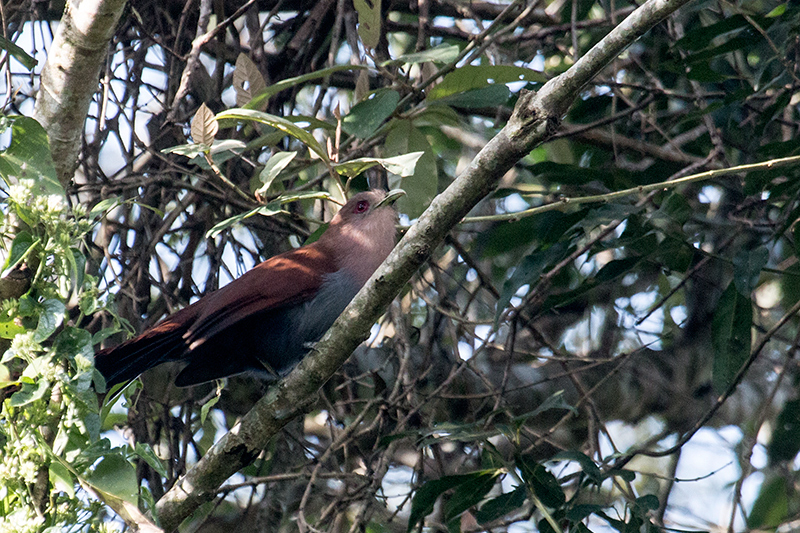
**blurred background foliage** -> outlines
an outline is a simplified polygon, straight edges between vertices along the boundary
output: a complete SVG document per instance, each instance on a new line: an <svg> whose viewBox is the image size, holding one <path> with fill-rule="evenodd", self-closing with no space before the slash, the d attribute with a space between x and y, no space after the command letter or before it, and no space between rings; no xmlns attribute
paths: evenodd
<svg viewBox="0 0 800 533"><path fill-rule="evenodd" d="M790 3L697 0L649 32L593 79L550 140L519 162L419 271L340 373L326 385L306 418L294 422L184 526L186 531L256 530L261 531L590 531L797 529L800 414L797 381L800 180L795 166L769 167L669 183L698 173L793 156L800 150L800 10ZM505 123L521 90L534 90L563 71L636 8L634 2L591 0L524 2L269 0L130 1L111 43L85 127L78 171L64 192L57 182L42 128L29 118L63 3L13 0L1 3L3 108L0 172L5 180L5 276L20 278L21 294L5 294L0 332L9 347L2 359L0 530L19 531L115 529L124 524L95 499L100 497L124 518L149 509L264 392L266 385L246 376L182 390L170 385L176 368L155 368L98 411L91 386L91 345L118 342L247 271L258 261L311 239L347 193L369 187L404 187L401 223L410 224ZM237 106L261 121L214 120L214 116Z"/></svg>

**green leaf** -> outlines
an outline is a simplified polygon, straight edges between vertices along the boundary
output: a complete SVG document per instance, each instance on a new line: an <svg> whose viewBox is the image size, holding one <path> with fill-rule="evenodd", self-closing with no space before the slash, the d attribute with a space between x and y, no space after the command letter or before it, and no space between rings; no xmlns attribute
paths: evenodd
<svg viewBox="0 0 800 533"><path fill-rule="evenodd" d="M529 419L539 415L544 412L554 409L560 409L572 411L573 413L577 414L577 409L568 403L564 398L564 390L560 390L553 393L532 411L514 417L514 421L518 423L523 423Z"/></svg>
<svg viewBox="0 0 800 533"><path fill-rule="evenodd" d="M495 324L499 319L501 314L507 307L518 290L526 284L535 284L546 269L562 260L570 250L567 242L559 242L549 247L536 251L523 258L510 277L504 284L497 305L495 316Z"/></svg>
<svg viewBox="0 0 800 533"><path fill-rule="evenodd" d="M767 449L769 459L771 464L778 463L784 461L792 461L800 451L800 400L797 399L786 402L777 418Z"/></svg>
<svg viewBox="0 0 800 533"><path fill-rule="evenodd" d="M643 258L642 256L636 256L610 261L603 266L597 273L595 277L595 282L602 283L611 281L627 273L635 267Z"/></svg>
<svg viewBox="0 0 800 533"><path fill-rule="evenodd" d="M486 502L475 514L476 519L481 525L498 519L522 507L526 499L527 494L524 486L520 485L511 492L500 495Z"/></svg>
<svg viewBox="0 0 800 533"><path fill-rule="evenodd" d="M411 502L411 508L407 530L409 532L422 522L426 516L432 512L436 501L443 493L470 481L482 477L487 471L480 471L461 475L444 476L438 479L429 481L425 483L415 492Z"/></svg>
<svg viewBox="0 0 800 533"><path fill-rule="evenodd" d="M553 508L557 508L565 503L566 497L560 485L554 475L548 471L545 467L528 457L519 457L516 461L517 466L521 472L522 476L532 491L544 505Z"/></svg>
<svg viewBox="0 0 800 533"><path fill-rule="evenodd" d="M444 43L423 51L402 55L394 59L383 62L381 66L386 66L423 63L425 62L448 63L454 61L458 56L460 52L459 46L451 44Z"/></svg>
<svg viewBox="0 0 800 533"><path fill-rule="evenodd" d="M136 442L134 450L134 453L145 461L150 466L163 477L168 477L168 472L163 462L157 456L151 446L147 443Z"/></svg>
<svg viewBox="0 0 800 533"><path fill-rule="evenodd" d="M445 76L442 82L430 90L428 94L428 100L435 100L459 93L463 93L470 90L483 88L492 85L502 85L506 83L523 81L545 83L547 79L544 74L527 68L507 65L491 65L481 66L467 65L458 68Z"/></svg>
<svg viewBox="0 0 800 533"><path fill-rule="evenodd" d="M712 379L715 392L722 393L730 386L743 364L748 359L751 346L752 309L751 300L741 295L735 286L735 282L731 282L721 297L714 314L712 325L713 371Z"/></svg>
<svg viewBox="0 0 800 533"><path fill-rule="evenodd" d="M33 337L35 342L41 342L49 338L56 329L63 321L65 313L65 306L61 301L54 299L48 299L41 303L38 323Z"/></svg>
<svg viewBox="0 0 800 533"><path fill-rule="evenodd" d="M92 344L92 336L89 331L71 326L66 326L59 334L56 338L53 345L54 353L58 358L73 361L78 370L87 370L92 368L94 357L94 352Z"/></svg>
<svg viewBox="0 0 800 533"><path fill-rule="evenodd" d="M28 330L24 327L19 325L12 321L7 321L5 322L0 322L0 338L7 339L13 339L15 335L24 333Z"/></svg>
<svg viewBox="0 0 800 533"><path fill-rule="evenodd" d="M749 23L743 15L739 14L726 17L716 23L690 30L685 35L674 44L675 48L680 48L690 51L694 51L703 49L710 45L713 40L725 34L743 29L749 26Z"/></svg>
<svg viewBox="0 0 800 533"><path fill-rule="evenodd" d="M38 243L29 232L22 230L15 237L11 244L11 248L3 268L2 276L6 276L11 270L21 263L35 243Z"/></svg>
<svg viewBox="0 0 800 533"><path fill-rule="evenodd" d="M682 225L689 221L694 212L691 206L683 195L672 192L667 197L661 205L658 212L673 220L680 225Z"/></svg>
<svg viewBox="0 0 800 533"><path fill-rule="evenodd" d="M417 152L424 152L416 164L413 175L401 178L393 175L389 175L389 189L404 188L408 194L399 199L396 203L398 209L413 219L418 217L428 206L438 191L438 170L432 148L425 135L408 120L398 120L393 122L384 144L387 156L407 155Z"/></svg>
<svg viewBox="0 0 800 533"><path fill-rule="evenodd" d="M65 190L58 181L46 131L36 120L28 117L19 116L12 119L11 143L5 151L0 153L0 175L8 182L18 179L28 178L34 180L43 193L65 196Z"/></svg>
<svg viewBox="0 0 800 533"><path fill-rule="evenodd" d="M30 377L20 381L21 388L11 396L9 402L12 407L20 407L36 401L42 399L49 388L50 382L45 379L38 379L35 383L30 381Z"/></svg>
<svg viewBox="0 0 800 533"><path fill-rule="evenodd" d="M167 154L173 153L187 157L192 159L211 149L208 145L198 144L185 144L167 148L161 150L162 153Z"/></svg>
<svg viewBox="0 0 800 533"><path fill-rule="evenodd" d="M578 463L583 471L589 478L593 482L598 485L603 482L603 476L601 471L595 462L588 456L580 452L567 450L560 452L550 459L554 461L574 461Z"/></svg>
<svg viewBox="0 0 800 533"><path fill-rule="evenodd" d="M208 401L203 404L201 408L201 425L204 424L206 419L209 412L219 401L221 397L220 393L221 393L220 389L217 389L217 394L212 398Z"/></svg>
<svg viewBox="0 0 800 533"><path fill-rule="evenodd" d="M418 161L425 153L420 151L388 158L360 158L334 165L334 169L340 174L351 178L356 176L368 169L376 165L381 165L388 171L401 177L407 177L413 175Z"/></svg>
<svg viewBox="0 0 800 533"><path fill-rule="evenodd" d="M765 17L768 18L773 18L782 16L786 11L788 5L788 1L787 3L781 4L776 7L768 13Z"/></svg>
<svg viewBox="0 0 800 533"><path fill-rule="evenodd" d="M377 47L379 43L381 34L381 23L382 19L381 12L381 0L353 0L353 5L358 14L358 26L357 30L362 42L366 48L373 49Z"/></svg>
<svg viewBox="0 0 800 533"><path fill-rule="evenodd" d="M214 140L209 150L212 155L221 154L225 154L229 157L239 154L242 150L246 148L246 144L240 140L230 139L224 139L222 140ZM215 158L215 162L220 159Z"/></svg>
<svg viewBox="0 0 800 533"><path fill-rule="evenodd" d="M311 133L300 127L287 119L263 112L250 109L240 108L236 108L222 112L215 117L217 121L228 119L253 121L265 124L270 126L296 138L304 144L321 158L324 162L329 163L327 152L320 145Z"/></svg>
<svg viewBox="0 0 800 533"><path fill-rule="evenodd" d="M49 479L51 484L59 491L66 493L71 498L75 498L74 479L68 468L61 463L55 460L50 462L49 467Z"/></svg>
<svg viewBox="0 0 800 533"><path fill-rule="evenodd" d="M608 472L605 476L606 478L613 477L620 477L624 481L629 483L634 481L636 477L636 473L632 471L628 470L620 469L616 469Z"/></svg>
<svg viewBox="0 0 800 533"><path fill-rule="evenodd" d="M85 479L88 484L93 488L104 493L109 494L136 505L138 498L138 484L135 469L131 463L118 453L108 453Z"/></svg>
<svg viewBox="0 0 800 533"><path fill-rule="evenodd" d="M38 62L24 50L11 41L0 35L0 49L3 49L7 51L28 70L32 70Z"/></svg>
<svg viewBox="0 0 800 533"><path fill-rule="evenodd" d="M259 179L263 185L257 189L256 194L259 196L265 196L274 180L291 162L297 156L297 152L277 152L271 156L259 174Z"/></svg>
<svg viewBox="0 0 800 533"><path fill-rule="evenodd" d="M384 121L394 113L400 100L400 94L396 91L389 89L379 89L364 100L355 105L342 120L342 129L347 133L359 138L366 138L372 135Z"/></svg>
<svg viewBox="0 0 800 533"><path fill-rule="evenodd" d="M307 191L303 192L299 192L289 193L282 195L268 205L283 205L299 201L308 200L330 200L332 196L328 193L323 191Z"/></svg>
<svg viewBox="0 0 800 533"><path fill-rule="evenodd" d="M573 522L578 522L583 520L592 514L598 514L602 512L603 507L595 504L579 504L575 505L572 505L566 514L567 519Z"/></svg>
<svg viewBox="0 0 800 533"><path fill-rule="evenodd" d="M635 500L634 505L643 511L658 510L660 506L659 500L657 496L652 494L648 494L640 497Z"/></svg>
<svg viewBox="0 0 800 533"><path fill-rule="evenodd" d="M748 295L754 290L758 283L762 270L766 265L769 259L769 252L766 247L761 246L752 250L743 249L737 252L733 259L734 271L734 281L737 291L742 295Z"/></svg>
<svg viewBox="0 0 800 533"><path fill-rule="evenodd" d="M477 472L474 478L470 479L459 485L444 506L444 516L446 523L462 514L466 510L478 504L494 486L499 475L499 471L495 470L487 471Z"/></svg>
<svg viewBox="0 0 800 533"><path fill-rule="evenodd" d="M283 80L268 87L263 91L254 97L245 107L248 109L258 109L265 105L269 98L282 91L306 82L327 77L336 72L352 70L369 70L369 67L362 65L340 65L323 69L299 76Z"/></svg>
<svg viewBox="0 0 800 533"><path fill-rule="evenodd" d="M789 486L786 479L781 476L776 476L771 479L766 479L762 484L759 494L747 519L747 524L749 529L773 529L780 525L784 522L788 515L789 500L788 495Z"/></svg>
<svg viewBox="0 0 800 533"><path fill-rule="evenodd" d="M234 225L239 223L248 218L255 215L272 216L281 212L280 208L272 205L267 205L265 206L260 206L243 213L231 217L215 225L207 231L205 238L213 239L221 233Z"/></svg>
<svg viewBox="0 0 800 533"><path fill-rule="evenodd" d="M89 218L95 218L106 213L121 204L121 199L118 197L112 197L100 201L93 207L89 213Z"/></svg>
<svg viewBox="0 0 800 533"><path fill-rule="evenodd" d="M493 85L456 94L437 100L436 102L457 108L472 109L477 109L500 106L506 104L511 96L511 91L504 85Z"/></svg>

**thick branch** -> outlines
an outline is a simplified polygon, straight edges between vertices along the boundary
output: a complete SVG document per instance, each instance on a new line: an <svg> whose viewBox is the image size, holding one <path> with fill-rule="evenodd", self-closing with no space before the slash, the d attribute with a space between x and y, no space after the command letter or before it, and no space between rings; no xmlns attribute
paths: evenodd
<svg viewBox="0 0 800 533"><path fill-rule="evenodd" d="M157 504L160 523L168 531L173 530L201 504L215 497L219 485L231 475L252 461L283 426L300 414L319 389L345 361L360 342L367 338L371 327L399 291L456 224L482 199L491 192L504 174L522 157L551 134L560 118L585 84L637 38L690 0L650 0L632 14L563 75L548 82L538 94L522 93L509 123L484 147L461 175L441 194L431 204L315 348L285 380L279 383L172 488Z"/></svg>
<svg viewBox="0 0 800 533"><path fill-rule="evenodd" d="M77 167L77 159L81 146L81 137L92 96L97 91L100 68L104 66L109 44L125 4L125 0L74 0L69 2L48 52L48 57L40 78L40 88L34 110L34 117L47 131L59 181L66 187Z"/></svg>

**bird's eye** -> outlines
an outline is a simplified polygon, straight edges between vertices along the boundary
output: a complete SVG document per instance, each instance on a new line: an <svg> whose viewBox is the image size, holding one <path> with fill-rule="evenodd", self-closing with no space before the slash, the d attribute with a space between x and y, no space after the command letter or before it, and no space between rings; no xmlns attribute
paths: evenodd
<svg viewBox="0 0 800 533"><path fill-rule="evenodd" d="M369 208L369 202L365 200L362 200L357 203L354 208L354 213L362 213L366 212Z"/></svg>

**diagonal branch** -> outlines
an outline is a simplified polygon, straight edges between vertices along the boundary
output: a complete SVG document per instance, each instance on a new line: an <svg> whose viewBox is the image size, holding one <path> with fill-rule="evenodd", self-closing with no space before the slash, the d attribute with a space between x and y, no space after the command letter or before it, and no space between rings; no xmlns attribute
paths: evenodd
<svg viewBox="0 0 800 533"><path fill-rule="evenodd" d="M562 115L579 95L582 87L638 38L690 0L649 0L620 24L565 73L549 82L536 94L523 92L509 122L477 155L467 168L443 193L436 197L386 260L310 354L282 381L272 388L235 427L215 444L203 458L160 499L156 506L160 522L166 531L173 530L200 505L214 498L220 485L230 476L255 459L268 442L315 398L318 390L346 360L359 343L366 339L373 324L404 285L444 239L449 232L474 206L494 189L501 178L516 162L553 133Z"/></svg>

